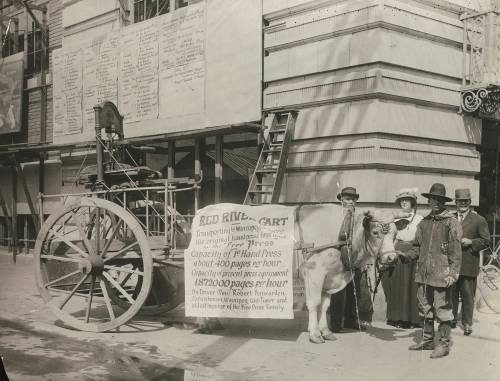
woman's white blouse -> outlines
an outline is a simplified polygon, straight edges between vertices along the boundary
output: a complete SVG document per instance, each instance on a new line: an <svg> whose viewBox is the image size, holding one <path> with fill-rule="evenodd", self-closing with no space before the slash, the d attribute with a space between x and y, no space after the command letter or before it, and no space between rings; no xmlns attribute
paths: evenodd
<svg viewBox="0 0 500 381"><path fill-rule="evenodd" d="M420 215L412 213L412 215L408 218L411 222L404 229L397 232L396 239L404 241L413 241L415 237L417 225L424 218Z"/></svg>

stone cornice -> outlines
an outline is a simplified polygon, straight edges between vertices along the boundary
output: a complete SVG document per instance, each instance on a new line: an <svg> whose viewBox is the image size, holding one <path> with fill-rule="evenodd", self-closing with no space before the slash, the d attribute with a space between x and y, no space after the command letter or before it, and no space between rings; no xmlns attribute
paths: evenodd
<svg viewBox="0 0 500 381"><path fill-rule="evenodd" d="M265 31L264 47L270 52L305 44L376 28L383 28L445 44L460 47L462 43L462 23L457 19L441 16L395 1L389 1L381 5L371 2L360 6L347 8L337 12L331 12L323 17L319 15L311 20L307 19L301 21L293 20L270 26ZM431 26L433 22L441 27L437 33Z"/></svg>
<svg viewBox="0 0 500 381"><path fill-rule="evenodd" d="M283 82L279 85L271 85L264 90L264 109L269 110L286 107L307 107L327 104L340 103L372 98L393 99L401 101L458 111L460 102L460 89L458 84L454 86L441 81L435 81L419 78L415 76L398 73L394 71L377 69L336 77L327 76L324 80L303 80Z"/></svg>
<svg viewBox="0 0 500 381"><path fill-rule="evenodd" d="M303 13L333 5L341 5L348 2L345 0L313 0L294 6L285 8L264 14L265 19L268 21L275 21L287 17ZM443 0L414 0L407 3L420 4L425 6L430 9L435 8L445 12L449 12L458 16L465 12L473 12L477 10L455 4L451 2ZM378 3L383 3L385 0L379 0Z"/></svg>
<svg viewBox="0 0 500 381"><path fill-rule="evenodd" d="M117 15L121 12L117 9L114 9L90 20L86 20L72 25L68 27L64 27L63 36L68 36L82 32L84 32L90 29L103 25L118 21Z"/></svg>

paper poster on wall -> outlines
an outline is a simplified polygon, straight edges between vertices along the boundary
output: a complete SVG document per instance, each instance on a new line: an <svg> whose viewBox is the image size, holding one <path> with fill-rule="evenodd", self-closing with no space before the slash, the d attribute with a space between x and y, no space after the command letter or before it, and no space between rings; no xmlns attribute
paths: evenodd
<svg viewBox="0 0 500 381"><path fill-rule="evenodd" d="M117 104L118 96L118 90L117 86L118 80L118 63L119 41L119 33L111 33L100 38L94 39L88 47L83 50L83 97L84 105L83 109L84 115L83 124L84 122L83 130L93 129L95 125L95 113L93 107L106 100Z"/></svg>
<svg viewBox="0 0 500 381"><path fill-rule="evenodd" d="M159 96L160 104L160 118L166 118L205 112L205 27L205 7L203 3L198 3L186 8L185 11L164 16L160 28L159 38L160 68Z"/></svg>
<svg viewBox="0 0 500 381"><path fill-rule="evenodd" d="M294 208L278 205L270 205L254 207L234 204L218 204L209 206L197 212L192 225L192 238L189 248L184 252L185 264L185 304L186 316L248 318L272 318L289 319L293 318L293 287L292 274L294 239Z"/></svg>
<svg viewBox="0 0 500 381"><path fill-rule="evenodd" d="M137 24L123 30L121 36L120 49L119 98L118 109L128 123L136 122L140 120L144 120L157 119L158 115L158 24L156 19L152 19L150 22Z"/></svg>
<svg viewBox="0 0 500 381"><path fill-rule="evenodd" d="M23 53L19 53L0 60L0 134L19 132L21 129L21 121L23 78Z"/></svg>
<svg viewBox="0 0 500 381"><path fill-rule="evenodd" d="M54 137L58 135L77 134L81 133L83 128L82 94L83 92L83 53L81 49L73 48L74 49L56 50L53 53L53 87L54 111L53 115L54 127ZM74 138L77 140L79 135Z"/></svg>
<svg viewBox="0 0 500 381"><path fill-rule="evenodd" d="M54 95L54 142L59 144L89 141L94 139L94 124L93 107L104 100L109 100L116 104L124 119L125 137L143 137L176 132L194 131L206 128L257 121L261 119L262 41L262 15L261 2L242 0L202 0L160 16L127 26L94 39L57 49L53 51Z"/></svg>

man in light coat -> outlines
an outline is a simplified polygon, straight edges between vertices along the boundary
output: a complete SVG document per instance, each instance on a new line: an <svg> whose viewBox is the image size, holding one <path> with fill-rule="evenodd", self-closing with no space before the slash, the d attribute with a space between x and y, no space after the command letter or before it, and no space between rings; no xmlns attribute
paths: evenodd
<svg viewBox="0 0 500 381"><path fill-rule="evenodd" d="M452 324L453 329L456 326L458 313L459 299L461 297L461 318L465 336L469 336L472 332L474 301L479 270L479 251L488 247L490 239L490 235L487 222L484 218L471 209L471 194L469 189L457 189L455 192L455 202L457 206L456 216L462 227L463 233L463 237L461 241L462 251L462 260L459 277L457 282L453 288L453 306L454 320Z"/></svg>

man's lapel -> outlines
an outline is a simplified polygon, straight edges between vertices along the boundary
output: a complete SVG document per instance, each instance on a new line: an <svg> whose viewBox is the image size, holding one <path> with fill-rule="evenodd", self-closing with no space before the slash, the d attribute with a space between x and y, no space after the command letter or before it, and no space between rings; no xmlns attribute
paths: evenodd
<svg viewBox="0 0 500 381"><path fill-rule="evenodd" d="M470 210L469 211L462 222L462 228L471 223L473 218L471 215L472 214Z"/></svg>

